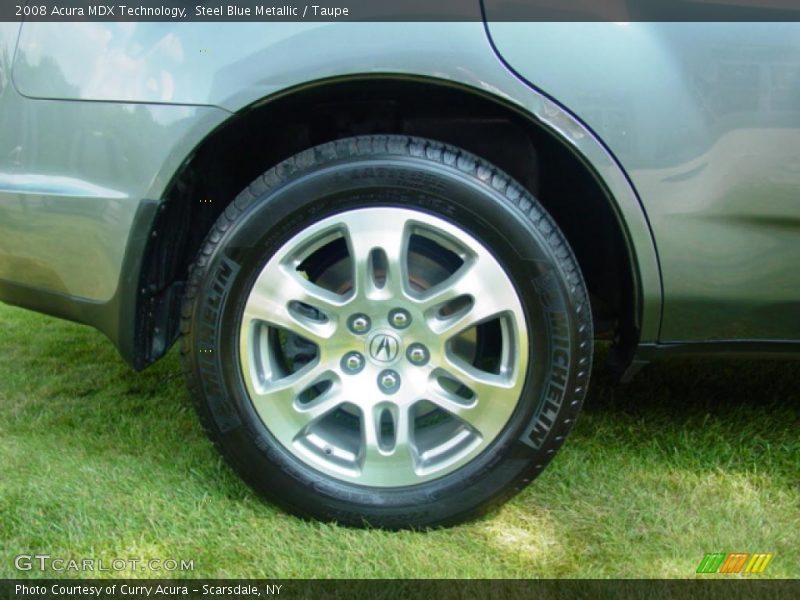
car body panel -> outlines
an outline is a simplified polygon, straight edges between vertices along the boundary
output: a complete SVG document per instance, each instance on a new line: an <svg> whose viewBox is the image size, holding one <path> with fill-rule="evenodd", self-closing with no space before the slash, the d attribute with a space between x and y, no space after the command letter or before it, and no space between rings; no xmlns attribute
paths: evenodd
<svg viewBox="0 0 800 600"><path fill-rule="evenodd" d="M130 240L143 234L131 230L140 202L161 199L173 175L197 143L233 114L294 90L340 78L413 77L463 86L513 106L555 133L588 163L612 195L635 259L641 306L641 341L760 340L800 340L800 270L800 215L795 194L800 182L800 26L793 24L592 23L490 23L489 30L500 60L480 22L448 23L82 23L60 24L57 36L51 23L3 24L0 33L6 72L14 77L0 92L0 212L0 279L93 302L108 302L119 290L124 256ZM8 63L19 33L13 66Z"/></svg>
<svg viewBox="0 0 800 600"><path fill-rule="evenodd" d="M515 71L549 96L557 98L602 139L630 177L646 209L654 233L665 287L661 341L756 340L800 340L800 163L800 23L495 23L488 25L494 45Z"/></svg>
<svg viewBox="0 0 800 600"><path fill-rule="evenodd" d="M224 111L209 107L180 107L134 104L95 104L58 101L25 101L9 93L0 98L0 111L13 110L14 119L6 119L0 130L0 151L5 164L0 165L0 279L98 302L108 301L116 291L134 216L141 201L150 198L159 198L171 176L201 136L228 116Z"/></svg>
<svg viewBox="0 0 800 600"><path fill-rule="evenodd" d="M20 27L17 23L0 23L0 280L86 302L88 311L110 301L118 292L128 242L140 233L131 230L141 203L160 198L168 181L196 144L231 114L219 108L162 104L77 102L69 100L25 98L11 85L12 59ZM46 61L39 65L40 78L62 81L60 69Z"/></svg>
<svg viewBox="0 0 800 600"><path fill-rule="evenodd" d="M31 151L27 162L14 166L0 156L0 174L15 170L38 177L67 176L81 181L84 188L114 190L101 199L42 191L48 181L40 181L38 193L52 200L36 217L50 220L46 228L51 239L82 235L80 224L95 217L86 216L87 203L114 207L121 215L102 236L84 236L82 255L113 257L101 276L106 283L99 285L95 275L77 270L57 284L68 294L89 300L103 300L112 290L108 276L118 267L126 246L126 234L138 201L162 197L173 171L203 134L212 131L229 111L239 111L302 86L321 85L333 78L389 76L422 78L462 86L511 105L548 127L588 163L609 191L631 247L639 292L641 340L656 341L662 301L656 254L644 212L626 176L599 140L560 106L536 92L505 68L491 48L482 22L449 23L251 24L201 23L84 23L58 24L59 36L55 36L50 23L25 23L20 34L13 71L17 100L32 110L51 110L58 118L47 135L70 139L86 134L88 128L76 111L92 121L103 138L113 132L118 141L107 140L101 145L109 154L81 171L70 152L59 153L57 158L44 160ZM38 118L7 125L2 137L33 149L46 145L45 134L30 131ZM83 261L67 256L58 257L54 250L38 257L60 273L70 273L66 263L80 265ZM0 208L19 211L19 184L0 190ZM33 238L24 238L20 248L5 249L6 257L45 252ZM129 174L119 183L112 174L123 159L130 161ZM113 76L111 63L124 70L131 63L126 77ZM124 116L130 111L141 115L139 124ZM118 117L126 118L130 128L113 124ZM82 43L71 46L62 41L79 37ZM0 277L15 277L6 270Z"/></svg>

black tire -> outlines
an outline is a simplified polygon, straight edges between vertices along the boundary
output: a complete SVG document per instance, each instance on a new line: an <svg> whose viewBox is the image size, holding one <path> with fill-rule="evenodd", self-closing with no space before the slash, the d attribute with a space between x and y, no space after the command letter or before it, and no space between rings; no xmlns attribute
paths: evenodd
<svg viewBox="0 0 800 600"><path fill-rule="evenodd" d="M190 390L207 434L237 473L260 494L295 514L350 525L395 529L453 525L480 515L509 499L543 471L574 425L589 382L592 354L592 321L586 288L575 258L559 228L534 197L501 170L460 149L434 141L402 136L370 136L338 140L307 150L270 169L241 192L219 218L207 238L191 270L182 313L182 356ZM244 384L238 358L238 322L249 289L262 266L285 240L311 223L341 211L375 205L400 206L444 218L482 242L502 264L517 289L528 320L530 356L523 392L515 411L492 445L460 469L424 483L396 488L365 487L335 479L299 460L273 437L255 411Z"/></svg>

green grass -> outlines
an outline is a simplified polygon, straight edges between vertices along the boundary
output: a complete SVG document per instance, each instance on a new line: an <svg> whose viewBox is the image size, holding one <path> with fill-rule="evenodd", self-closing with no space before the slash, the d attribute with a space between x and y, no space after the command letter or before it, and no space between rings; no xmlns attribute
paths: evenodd
<svg viewBox="0 0 800 600"><path fill-rule="evenodd" d="M106 339L93 330L0 305L0 577L18 577L12 562L17 554L46 553L61 557L194 559L193 577L390 577L691 577L705 551L775 552L775 557L762 577L800 577L800 378L794 363L672 362L650 366L628 387L612 388L598 368L584 412L570 440L542 476L499 512L461 527L424 533L355 530L293 518L255 496L220 460L199 427L183 383L175 351L142 374L130 371ZM157 572L122 574L153 577Z"/></svg>

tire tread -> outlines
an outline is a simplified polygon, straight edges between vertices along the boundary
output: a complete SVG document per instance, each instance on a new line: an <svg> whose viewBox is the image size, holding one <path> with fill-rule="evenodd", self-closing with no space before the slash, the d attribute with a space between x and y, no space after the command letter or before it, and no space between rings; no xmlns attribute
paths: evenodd
<svg viewBox="0 0 800 600"><path fill-rule="evenodd" d="M372 135L335 140L303 151L268 170L239 193L218 218L207 235L195 260L191 266L181 310L181 359L187 385L203 427L216 448L237 471L243 468L236 456L231 455L220 442L220 434L214 422L201 407L199 383L195 377L192 350L192 317L197 296L209 265L209 260L230 229L248 210L256 200L274 191L295 177L324 163L381 155L423 158L460 171L503 196L546 240L568 285L574 303L579 337L574 359L579 370L576 387L566 392L563 401L563 415L550 432L546 458L523 472L513 486L509 486L489 501L466 514L453 515L434 525L445 526L480 516L495 509L516 494L541 472L574 426L588 387L592 363L593 326L588 296L583 278L575 255L555 222L532 195L505 172L471 153L446 143L402 135ZM401 518L397 522L387 520L379 525L390 529L406 528Z"/></svg>

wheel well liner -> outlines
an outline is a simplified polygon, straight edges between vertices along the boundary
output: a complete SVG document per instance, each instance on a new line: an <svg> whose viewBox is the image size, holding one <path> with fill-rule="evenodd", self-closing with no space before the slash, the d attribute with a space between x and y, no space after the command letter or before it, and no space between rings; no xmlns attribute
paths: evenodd
<svg viewBox="0 0 800 600"><path fill-rule="evenodd" d="M372 76L321 81L258 102L241 111L210 133L184 162L169 184L149 233L139 275L135 313L133 365L141 369L161 357L178 337L180 302L189 268L212 225L233 198L259 174L305 148L336 139L356 135L399 133L430 138L461 147L501 167L534 194L559 224L575 253L589 288L596 333L631 352L637 343L639 325L636 266L623 221L607 188L577 151L547 127L510 103L475 89L437 81L395 76Z"/></svg>

